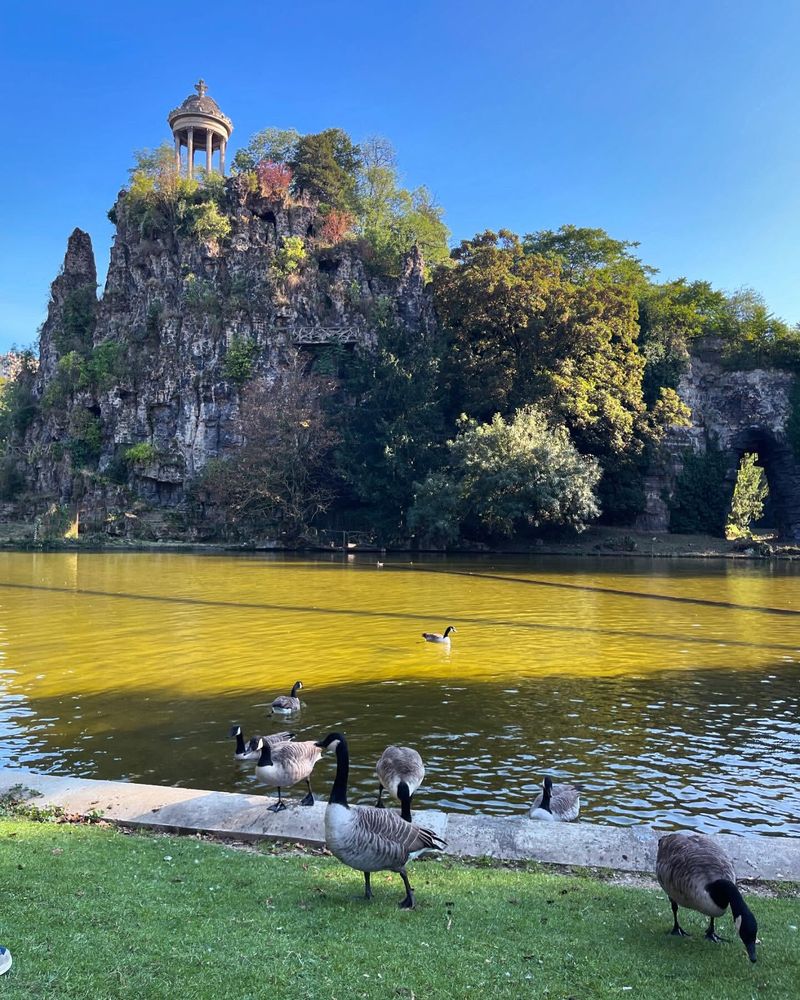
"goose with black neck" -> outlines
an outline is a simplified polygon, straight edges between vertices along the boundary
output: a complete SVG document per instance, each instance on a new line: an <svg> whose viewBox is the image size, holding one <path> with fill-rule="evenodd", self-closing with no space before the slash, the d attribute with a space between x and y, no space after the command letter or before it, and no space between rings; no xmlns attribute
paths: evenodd
<svg viewBox="0 0 800 1000"><path fill-rule="evenodd" d="M372 872L387 870L397 872L402 878L407 893L399 904L401 908L410 909L414 907L414 896L405 867L411 853L427 849L440 850L446 846L445 842L434 832L407 821L394 813L371 806L350 805L347 800L349 772L349 750L345 735L334 731L316 744L321 750L335 747L337 762L336 773L325 815L325 835L327 848L344 864L364 874L366 900L372 897L370 878Z"/></svg>

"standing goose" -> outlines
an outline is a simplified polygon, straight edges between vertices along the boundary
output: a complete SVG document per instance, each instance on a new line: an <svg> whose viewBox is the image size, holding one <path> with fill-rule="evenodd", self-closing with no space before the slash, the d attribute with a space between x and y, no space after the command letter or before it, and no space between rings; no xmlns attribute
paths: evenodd
<svg viewBox="0 0 800 1000"><path fill-rule="evenodd" d="M329 733L318 745L321 749L336 745L337 769L325 815L326 847L343 863L364 873L366 899L372 898L370 879L371 872L389 870L400 874L407 893L399 905L403 908L414 908L414 898L405 867L411 853L425 849L442 849L446 844L438 835L411 822L407 822L394 813L371 806L349 806L347 800L347 791L349 771L349 753L346 739L341 733Z"/></svg>
<svg viewBox="0 0 800 1000"><path fill-rule="evenodd" d="M450 633L456 634L456 628L452 626L447 626L443 634L439 633L423 632L422 635L425 641L433 643L445 644L450 645Z"/></svg>
<svg viewBox="0 0 800 1000"><path fill-rule="evenodd" d="M321 758L322 750L318 744L312 741L280 743L272 746L267 740L259 739L258 744L260 754L255 770L256 776L261 782L278 788L278 801L275 805L268 807L270 811L278 812L286 808L281 796L281 789L290 787L305 779L309 793L300 801L300 805L309 806L314 804L314 798L310 783L310 775L316 763Z"/></svg>
<svg viewBox="0 0 800 1000"><path fill-rule="evenodd" d="M382 808L382 794L385 789L401 802L401 817L411 823L411 798L424 779L425 770L421 755L412 748L391 745L384 750L376 765L376 772L380 785L376 807Z"/></svg>
<svg viewBox="0 0 800 1000"><path fill-rule="evenodd" d="M229 738L236 738L236 747L234 755L235 760L245 760L258 759L260 752L258 741L262 739L273 745L292 740L295 734L291 732L281 732L264 736L251 737L246 746L242 733L241 725L233 725L230 730Z"/></svg>
<svg viewBox="0 0 800 1000"><path fill-rule="evenodd" d="M531 819L546 821L562 821L567 822L577 819L580 809L580 793L574 786L567 784L558 784L554 785L550 776L545 776L543 783L543 791L538 794L531 806L529 814Z"/></svg>
<svg viewBox="0 0 800 1000"><path fill-rule="evenodd" d="M273 713L282 714L290 714L300 710L301 706L301 702L296 693L304 687L302 683L299 679L292 687L290 695L283 695L279 696L273 701L271 706Z"/></svg>
<svg viewBox="0 0 800 1000"><path fill-rule="evenodd" d="M722 916L729 904L731 909L736 929L744 944L751 962L756 962L757 924L756 919L744 901L735 883L735 871L731 861L725 852L713 838L701 834L689 835L678 833L659 838L656 865L657 880L670 899L675 924L670 933L681 936L688 936L678 923L678 907L682 906L708 915L711 919L705 935L711 941L719 941L714 928L715 918Z"/></svg>

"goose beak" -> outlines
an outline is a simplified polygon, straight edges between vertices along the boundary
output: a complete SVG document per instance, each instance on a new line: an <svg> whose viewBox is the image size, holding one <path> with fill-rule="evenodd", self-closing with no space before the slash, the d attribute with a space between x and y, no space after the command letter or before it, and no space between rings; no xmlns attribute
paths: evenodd
<svg viewBox="0 0 800 1000"><path fill-rule="evenodd" d="M755 942L746 943L746 947L749 959L753 963L757 962L756 951L756 947Z"/></svg>

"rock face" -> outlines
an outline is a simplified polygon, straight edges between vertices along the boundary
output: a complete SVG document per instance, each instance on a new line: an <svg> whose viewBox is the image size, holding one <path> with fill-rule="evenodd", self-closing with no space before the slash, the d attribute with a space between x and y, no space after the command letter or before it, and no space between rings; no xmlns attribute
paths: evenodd
<svg viewBox="0 0 800 1000"><path fill-rule="evenodd" d="M153 222L132 211L130 201L122 191L111 214L117 226L104 293L96 302L96 271L90 236L76 229L70 237L63 269L52 285L48 316L41 333L39 370L34 388L41 409L26 435L29 486L58 504L104 505L138 498L156 507L175 507L184 499L187 485L210 460L235 449L242 439L239 418L241 383L229 361L244 352L251 377L269 377L286 354L298 348L315 355L334 346L373 343L379 323L394 322L419 338L433 328L432 306L424 287L424 264L418 252L410 252L399 277L389 278L371 270L357 241L326 247L316 236L320 222L314 205L274 203L247 189L241 177L227 180L220 212L230 221L230 235L222 241L199 238L174 223ZM294 270L285 260L286 239L300 260ZM135 444L141 446L134 462L124 457Z"/></svg>
<svg viewBox="0 0 800 1000"><path fill-rule="evenodd" d="M646 481L647 507L636 525L645 530L667 530L669 526L668 500L682 467L682 456L688 448L701 453L712 443L726 454L732 488L741 455L747 452L757 452L768 478L773 509L781 536L800 542L800 463L787 438L787 429L792 409L791 396L796 377L789 372L772 369L732 371L722 364L722 341L706 338L697 341L693 348L689 366L678 387L678 393L691 410L691 427L675 428L664 444L662 458Z"/></svg>

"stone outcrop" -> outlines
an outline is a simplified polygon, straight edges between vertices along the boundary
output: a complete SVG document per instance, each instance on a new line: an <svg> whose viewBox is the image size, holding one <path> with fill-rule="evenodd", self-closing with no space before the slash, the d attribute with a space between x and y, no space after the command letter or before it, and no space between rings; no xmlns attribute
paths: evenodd
<svg viewBox="0 0 800 1000"><path fill-rule="evenodd" d="M702 453L712 444L725 453L732 488L740 458L746 452L757 452L767 475L776 525L783 537L800 542L800 464L786 435L792 408L791 398L795 377L791 372L773 369L733 370L723 364L723 343L717 339L703 338L693 345L688 367L678 386L679 395L691 410L691 426L673 429L662 447L662 456L646 480L646 509L636 525L645 530L667 530L669 526L669 499L682 466L682 457L688 449Z"/></svg>
<svg viewBox="0 0 800 1000"><path fill-rule="evenodd" d="M39 370L33 390L41 408L25 438L30 488L53 502L99 508L139 501L158 507L174 507L184 501L187 486L211 459L227 454L243 440L239 419L241 381L232 377L226 358L245 344L253 377L269 377L287 353L300 348L314 355L332 346L374 343L379 323L394 322L414 337L424 337L433 327L432 307L425 289L423 262L418 252L410 253L398 278L377 274L357 240L326 246L317 237L320 224L315 204L271 202L254 193L240 176L226 181L221 212L230 224L230 235L221 241L199 239L176 219L167 224L135 213L124 191L111 212L117 226L104 292L95 304L96 271L90 236L76 229L70 237L62 271L53 283L48 316L41 333ZM90 287L93 318L80 332L89 339L73 358L66 333L76 292ZM306 254L294 270L281 257L288 238ZM124 467L126 452L135 445L146 446L144 457ZM90 464L83 459L82 439L94 450Z"/></svg>

